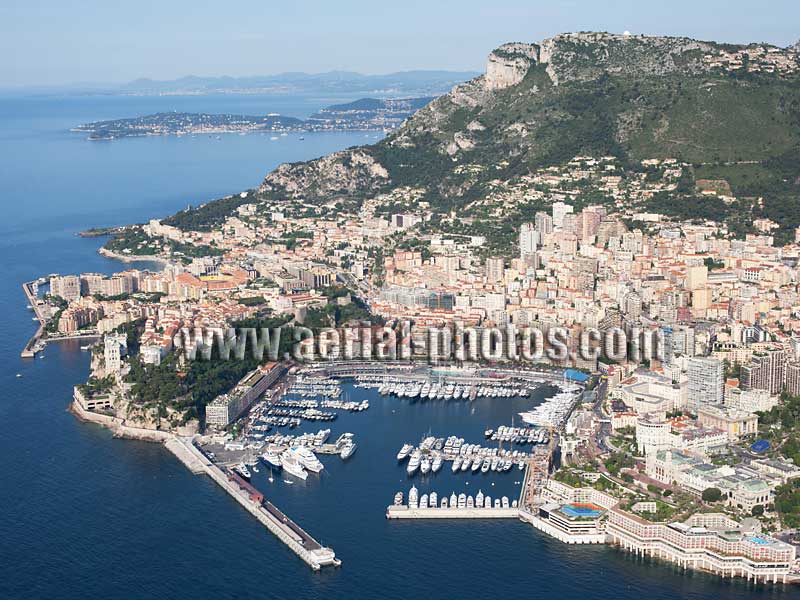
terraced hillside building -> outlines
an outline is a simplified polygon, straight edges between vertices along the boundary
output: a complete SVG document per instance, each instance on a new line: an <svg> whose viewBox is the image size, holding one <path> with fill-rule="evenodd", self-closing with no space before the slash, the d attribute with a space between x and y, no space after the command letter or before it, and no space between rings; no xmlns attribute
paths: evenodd
<svg viewBox="0 0 800 600"><path fill-rule="evenodd" d="M743 526L724 515L715 513L694 515L682 523L654 523L616 508L611 508L605 530L611 542L638 555L655 557L675 563L684 568L710 572L725 577L742 577L749 581L785 583L796 557L794 546L760 534Z"/></svg>

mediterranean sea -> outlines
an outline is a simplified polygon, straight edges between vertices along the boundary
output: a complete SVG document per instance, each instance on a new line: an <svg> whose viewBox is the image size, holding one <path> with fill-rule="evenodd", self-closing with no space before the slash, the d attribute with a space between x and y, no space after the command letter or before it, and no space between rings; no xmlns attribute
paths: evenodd
<svg viewBox="0 0 800 600"><path fill-rule="evenodd" d="M96 254L102 240L76 237L79 230L144 221L251 187L280 162L308 159L375 139L376 133L291 134L273 141L268 134L134 138L92 143L68 129L83 122L140 115L167 110L263 114L271 111L302 118L330 103L352 99L245 95L143 97L87 96L0 97L0 245L5 283L0 288L0 308L5 330L0 346L0 599L164 598L225 599L268 598L347 600L366 598L532 598L640 600L644 598L741 599L757 596L796 597L797 590L759 586L683 571L671 565L636 558L610 548L566 546L517 521L386 521L383 513L398 489L407 492L413 480L425 491L483 493L518 494L517 470L490 480L481 474L453 477L446 466L436 477L410 480L394 458L402 442L417 442L430 429L435 436L461 435L474 444L483 440L483 429L506 423L530 401L497 399L465 403L414 403L348 387L350 399L370 398L370 410L344 416L330 424L333 440L344 431L355 431L359 448L349 461L323 456L326 470L302 484L268 483L263 466L253 482L264 494L344 562L341 568L314 573L212 481L193 475L161 445L115 439L103 428L81 423L67 412L73 385L87 379L89 357L76 342L52 343L36 359L22 360L18 354L36 328L19 284L48 273L112 272L126 267Z"/></svg>

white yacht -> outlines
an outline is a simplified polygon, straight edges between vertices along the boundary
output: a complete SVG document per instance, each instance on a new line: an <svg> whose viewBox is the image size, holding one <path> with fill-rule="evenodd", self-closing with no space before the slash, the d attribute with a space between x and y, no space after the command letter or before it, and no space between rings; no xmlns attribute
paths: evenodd
<svg viewBox="0 0 800 600"><path fill-rule="evenodd" d="M420 471L423 475L428 473L431 469L431 462L428 456L426 455L422 457L420 464Z"/></svg>
<svg viewBox="0 0 800 600"><path fill-rule="evenodd" d="M481 462L480 458L476 457L476 458L472 464L472 465L471 469L473 473L476 472L481 469L482 465L482 460Z"/></svg>
<svg viewBox="0 0 800 600"><path fill-rule="evenodd" d="M418 504L418 489L413 485L409 492L408 497L408 504L409 508L417 508Z"/></svg>
<svg viewBox="0 0 800 600"><path fill-rule="evenodd" d="M458 495L457 506L459 508L465 508L466 506L466 495L465 493L462 493Z"/></svg>
<svg viewBox="0 0 800 600"><path fill-rule="evenodd" d="M438 496L436 492L435 491L430 493L429 498L429 506L432 508L437 508L438 504Z"/></svg>
<svg viewBox="0 0 800 600"><path fill-rule="evenodd" d="M455 473L459 471L461 466L461 460L460 456L456 456L454 460L453 461L451 468L452 472Z"/></svg>
<svg viewBox="0 0 800 600"><path fill-rule="evenodd" d="M406 459L411 453L414 447L410 444L404 444L400 450L397 455L397 460L402 461Z"/></svg>
<svg viewBox="0 0 800 600"><path fill-rule="evenodd" d="M490 469L490 461L487 457L486 459L484 459L482 464L481 467L481 472L483 473L487 473Z"/></svg>
<svg viewBox="0 0 800 600"><path fill-rule="evenodd" d="M471 457L467 457L463 459L461 466L461 471L463 472L468 470L470 466L471 462Z"/></svg>
<svg viewBox="0 0 800 600"><path fill-rule="evenodd" d="M247 467L244 463L240 463L234 467L233 466L233 470L244 479L248 481L251 479L251 474Z"/></svg>
<svg viewBox="0 0 800 600"><path fill-rule="evenodd" d="M356 443L351 439L345 443L342 447L340 451L340 457L343 459L348 459L355 451L357 447Z"/></svg>
<svg viewBox="0 0 800 600"><path fill-rule="evenodd" d="M281 462L280 455L272 450L268 449L267 451L260 455L260 458L271 467L280 468L281 466Z"/></svg>
<svg viewBox="0 0 800 600"><path fill-rule="evenodd" d="M307 470L315 473L319 473L324 469L324 465L319 460L315 454L311 450L304 446L297 446L290 449L297 457L301 465Z"/></svg>
<svg viewBox="0 0 800 600"><path fill-rule="evenodd" d="M286 472L302 480L307 479L308 474L299 459L297 455L290 450L286 450L281 455L281 465Z"/></svg>
<svg viewBox="0 0 800 600"><path fill-rule="evenodd" d="M436 473L442 468L443 462L441 455L436 455L433 460L432 462L431 469L433 473Z"/></svg>
<svg viewBox="0 0 800 600"><path fill-rule="evenodd" d="M420 450L415 450L411 455L409 462L407 466L407 471L408 475L413 475L417 470L419 468L422 456Z"/></svg>

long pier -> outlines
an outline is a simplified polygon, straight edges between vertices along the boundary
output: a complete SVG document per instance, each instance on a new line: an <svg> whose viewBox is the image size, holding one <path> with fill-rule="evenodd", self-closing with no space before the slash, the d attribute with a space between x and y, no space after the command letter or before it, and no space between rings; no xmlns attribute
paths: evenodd
<svg viewBox="0 0 800 600"><path fill-rule="evenodd" d="M264 498L259 491L227 468L219 466L209 459L200 449L196 447L191 439L181 438L174 438L165 445L194 473L207 475L231 496L291 550L315 571L319 571L324 566L339 566L341 562L332 549L323 546L273 504Z"/></svg>

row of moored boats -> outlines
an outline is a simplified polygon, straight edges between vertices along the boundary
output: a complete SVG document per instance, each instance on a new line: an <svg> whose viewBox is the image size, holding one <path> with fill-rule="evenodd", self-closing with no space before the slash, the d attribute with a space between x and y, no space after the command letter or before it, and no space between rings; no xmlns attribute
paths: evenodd
<svg viewBox="0 0 800 600"><path fill-rule="evenodd" d="M511 502L507 496L493 499L489 496L484 494L479 490L475 497L463 493L456 495L454 491L448 498L445 494L440 499L435 491L420 496L415 486L410 489L408 496L408 509L414 509L439 508L444 509L448 508L469 509L487 509L491 508L500 509L517 508L519 502L515 499ZM397 492L394 499L394 506L403 506L403 492Z"/></svg>

